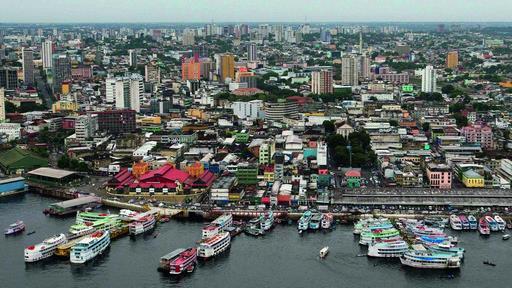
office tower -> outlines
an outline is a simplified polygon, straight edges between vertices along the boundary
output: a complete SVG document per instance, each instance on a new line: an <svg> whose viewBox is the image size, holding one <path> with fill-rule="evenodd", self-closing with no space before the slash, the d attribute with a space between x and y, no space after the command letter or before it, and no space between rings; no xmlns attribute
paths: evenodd
<svg viewBox="0 0 512 288"><path fill-rule="evenodd" d="M284 39L284 26L282 25L278 25L274 27L274 40L277 42L282 42Z"/></svg>
<svg viewBox="0 0 512 288"><path fill-rule="evenodd" d="M347 55L342 57L341 77L341 81L342 85L353 86L357 86L358 84L358 77L357 60L354 56L350 55Z"/></svg>
<svg viewBox="0 0 512 288"><path fill-rule="evenodd" d="M459 64L458 57L458 52L456 51L451 51L449 52L448 52L446 60L446 67L452 69L453 69L457 68Z"/></svg>
<svg viewBox="0 0 512 288"><path fill-rule="evenodd" d="M5 121L5 89L1 88L0 88L0 123L1 123Z"/></svg>
<svg viewBox="0 0 512 288"><path fill-rule="evenodd" d="M369 79L370 77L370 59L367 55L363 55L359 57L359 63L360 65L358 71L360 79L361 78L365 79Z"/></svg>
<svg viewBox="0 0 512 288"><path fill-rule="evenodd" d="M53 76L53 83L54 91L61 92L61 86L64 81L72 79L71 70L71 61L70 57L66 54L59 54L57 55L53 55L53 62L52 66Z"/></svg>
<svg viewBox="0 0 512 288"><path fill-rule="evenodd" d="M185 80L197 80L201 79L201 64L196 57L191 57L193 58L184 59L182 63L182 79Z"/></svg>
<svg viewBox="0 0 512 288"><path fill-rule="evenodd" d="M137 55L135 50L134 49L130 49L128 50L129 54L129 66L132 67L136 67L137 63Z"/></svg>
<svg viewBox="0 0 512 288"><path fill-rule="evenodd" d="M225 82L227 78L234 79L235 74L235 70L234 65L235 67L234 55L230 54L222 54L224 55L220 55L220 80L221 82Z"/></svg>
<svg viewBox="0 0 512 288"><path fill-rule="evenodd" d="M34 83L34 68L33 55L33 51L30 49L22 47L22 66L23 70L24 82L27 85L33 85Z"/></svg>
<svg viewBox="0 0 512 288"><path fill-rule="evenodd" d="M126 109L120 110L111 110L96 112L91 113L97 116L98 130L102 132L106 132L110 134L130 133L136 131L136 113L134 110Z"/></svg>
<svg viewBox="0 0 512 288"><path fill-rule="evenodd" d="M332 72L328 70L324 70L320 71L316 71L312 72L312 93L315 94L326 94L333 93L333 87Z"/></svg>
<svg viewBox="0 0 512 288"><path fill-rule="evenodd" d="M115 103L115 107L119 109L124 108L128 108L140 112L140 99L142 96L144 89L144 84L143 77L138 74L133 74L124 77L120 77L114 78L110 77L106 79L106 102L111 103Z"/></svg>
<svg viewBox="0 0 512 288"><path fill-rule="evenodd" d="M78 116L75 122L75 129L76 139L81 142L89 139L93 137L96 133L98 129L98 120L96 115L93 115L90 114L86 115L82 115Z"/></svg>
<svg viewBox="0 0 512 288"><path fill-rule="evenodd" d="M156 61L152 61L145 65L145 81L151 83L155 84L156 83L160 83L160 68Z"/></svg>
<svg viewBox="0 0 512 288"><path fill-rule="evenodd" d="M53 44L51 40L45 40L42 44L41 54L43 67L44 69L48 69L52 68L53 46Z"/></svg>
<svg viewBox="0 0 512 288"><path fill-rule="evenodd" d="M422 86L421 91L427 93L431 93L436 91L436 70L431 65L427 65L422 71Z"/></svg>
<svg viewBox="0 0 512 288"><path fill-rule="evenodd" d="M194 30L186 29L183 31L182 38L182 45L187 46L191 46L195 44L195 34Z"/></svg>
<svg viewBox="0 0 512 288"><path fill-rule="evenodd" d="M0 68L0 88L5 88L5 90L14 90L18 87L17 70L16 68L6 67L2 68Z"/></svg>
<svg viewBox="0 0 512 288"><path fill-rule="evenodd" d="M361 54L362 56L363 52L363 42L362 31L360 31L359 36L359 54Z"/></svg>
<svg viewBox="0 0 512 288"><path fill-rule="evenodd" d="M257 61L257 49L256 44L252 43L250 43L247 45L247 49L248 61L250 62Z"/></svg>
<svg viewBox="0 0 512 288"><path fill-rule="evenodd" d="M320 40L327 43L331 42L332 37L329 30L325 28L322 28L320 34Z"/></svg>

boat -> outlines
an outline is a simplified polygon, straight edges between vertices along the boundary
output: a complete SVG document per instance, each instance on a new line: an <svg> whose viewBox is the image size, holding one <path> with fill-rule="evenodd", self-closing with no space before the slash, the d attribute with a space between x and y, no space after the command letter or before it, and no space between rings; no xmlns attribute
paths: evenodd
<svg viewBox="0 0 512 288"><path fill-rule="evenodd" d="M447 254L443 254L434 252L429 252L413 250L410 250L400 257L402 265L411 267L415 268L430 269L455 269L460 268L461 262L460 257L455 256Z"/></svg>
<svg viewBox="0 0 512 288"><path fill-rule="evenodd" d="M27 235L31 235L36 233L35 229L34 231L31 231L27 233Z"/></svg>
<svg viewBox="0 0 512 288"><path fill-rule="evenodd" d="M24 251L24 258L25 262L34 262L50 257L54 254L56 248L61 244L67 242L66 236L62 233L46 239L41 243L40 243L26 247Z"/></svg>
<svg viewBox="0 0 512 288"><path fill-rule="evenodd" d="M231 238L229 232L223 232L203 240L200 244L198 248L198 257L203 259L207 259L215 256L220 254L225 251L229 248L231 242Z"/></svg>
<svg viewBox="0 0 512 288"><path fill-rule="evenodd" d="M497 231L499 230L498 223L492 218L494 217L488 216L483 217L488 224L491 231Z"/></svg>
<svg viewBox="0 0 512 288"><path fill-rule="evenodd" d="M260 226L252 225L248 225L244 228L244 232L249 235L251 236L255 236L256 237L261 236L265 234L264 230L259 227Z"/></svg>
<svg viewBox="0 0 512 288"><path fill-rule="evenodd" d="M444 243L438 243L427 245L424 246L430 251L434 252L452 255L457 256L462 259L463 259L465 250L464 249L464 248L457 247L453 247L452 243L446 242L442 242Z"/></svg>
<svg viewBox="0 0 512 288"><path fill-rule="evenodd" d="M67 239L70 240L82 237L83 236L91 234L97 230L93 225L91 225L75 224L70 227L69 234L67 235Z"/></svg>
<svg viewBox="0 0 512 288"><path fill-rule="evenodd" d="M260 226L262 230L266 231L270 230L273 226L274 224L274 216L272 211L267 211L269 212L264 213L260 223Z"/></svg>
<svg viewBox="0 0 512 288"><path fill-rule="evenodd" d="M202 228L202 239L210 238L219 233L224 232L224 229L233 225L233 219L232 214L223 214L217 218L208 225Z"/></svg>
<svg viewBox="0 0 512 288"><path fill-rule="evenodd" d="M106 219L106 218L111 219L119 219L119 215L115 214L100 213L94 212L77 212L76 219L76 224L83 224L87 222L91 222L91 223L96 221Z"/></svg>
<svg viewBox="0 0 512 288"><path fill-rule="evenodd" d="M509 234L504 234L502 237L503 240L507 240L510 239L511 235Z"/></svg>
<svg viewBox="0 0 512 288"><path fill-rule="evenodd" d="M7 235L11 235L19 233L25 230L26 227L25 226L24 222L20 220L19 220L14 223L9 225L10 226L6 229L5 230L4 234Z"/></svg>
<svg viewBox="0 0 512 288"><path fill-rule="evenodd" d="M166 216L162 217L159 221L161 223L165 223L170 222L170 218Z"/></svg>
<svg viewBox="0 0 512 288"><path fill-rule="evenodd" d="M99 230L81 240L75 245L71 248L70 257L70 263L80 264L84 263L90 260L103 253L107 249L110 244L110 236L109 231L105 230Z"/></svg>
<svg viewBox="0 0 512 288"><path fill-rule="evenodd" d="M483 264L491 266L494 266L492 267L496 266L496 264L489 261L483 261Z"/></svg>
<svg viewBox="0 0 512 288"><path fill-rule="evenodd" d="M416 236L432 236L445 235L443 231L443 229L438 228L434 228L423 225L416 225L418 226L410 227L408 230L413 234Z"/></svg>
<svg viewBox="0 0 512 288"><path fill-rule="evenodd" d="M370 227L380 227L384 229L391 228L393 227L389 219L385 218L379 218L377 219L371 218L367 219L360 219L354 226L353 234L358 235L360 235L362 231Z"/></svg>
<svg viewBox="0 0 512 288"><path fill-rule="evenodd" d="M370 231L366 231L361 233L359 244L364 245L368 245L375 241L387 239L394 239L398 240L401 239L399 231L393 228L391 229L387 229L385 230L381 229L377 229Z"/></svg>
<svg viewBox="0 0 512 288"><path fill-rule="evenodd" d="M155 226L156 220L154 216L150 214L147 215L138 219L139 220L133 222L128 225L129 227L129 233L131 236L135 236L146 232L152 230Z"/></svg>
<svg viewBox="0 0 512 288"><path fill-rule="evenodd" d="M176 258L179 257L180 254L186 250L187 249L181 248L179 248L161 257L160 260L158 270L165 271L169 271L170 267L170 263Z"/></svg>
<svg viewBox="0 0 512 288"><path fill-rule="evenodd" d="M506 226L506 222L498 215L497 214L494 218L495 222L496 221L498 228L498 230L503 231L505 230Z"/></svg>
<svg viewBox="0 0 512 288"><path fill-rule="evenodd" d="M481 235L490 235L490 228L488 223L485 218L483 218L483 217L479 219L478 230Z"/></svg>
<svg viewBox="0 0 512 288"><path fill-rule="evenodd" d="M472 215L470 215L467 217L469 222L470 228L472 230L477 230L478 226L478 224L477 219Z"/></svg>
<svg viewBox="0 0 512 288"><path fill-rule="evenodd" d="M313 213L309 223L309 229L316 230L318 230L320 227L322 219L322 214L320 213Z"/></svg>
<svg viewBox="0 0 512 288"><path fill-rule="evenodd" d="M325 213L322 215L321 228L324 229L330 229L333 225L334 219L332 214L330 213Z"/></svg>
<svg viewBox="0 0 512 288"><path fill-rule="evenodd" d="M311 219L312 215L311 211L305 211L301 217L298 222L298 226L297 227L299 231L306 231L309 227L309 223Z"/></svg>
<svg viewBox="0 0 512 288"><path fill-rule="evenodd" d="M170 262L169 267L169 273L172 275L178 275L184 273L182 272L187 272L192 273L197 263L197 248L188 248L182 252L175 258Z"/></svg>
<svg viewBox="0 0 512 288"><path fill-rule="evenodd" d="M118 227L122 224L120 220L117 218L104 218L93 222L85 222L82 224L75 224L71 226L69 230L70 234L79 234L86 233L86 232L89 228L87 227L91 227L95 230L111 230Z"/></svg>
<svg viewBox="0 0 512 288"><path fill-rule="evenodd" d="M469 230L470 228L470 224L466 216L464 215L459 215L459 218L462 225L462 229L465 230Z"/></svg>
<svg viewBox="0 0 512 288"><path fill-rule="evenodd" d="M128 209L121 209L119 212L119 217L122 221L126 221L129 222L135 220L135 218L138 214L139 216L139 212L130 210Z"/></svg>
<svg viewBox="0 0 512 288"><path fill-rule="evenodd" d="M368 250L367 256L372 257L380 257L384 258L389 257L399 257L409 250L409 246L406 242L402 240L390 242L378 242L370 244Z"/></svg>
<svg viewBox="0 0 512 288"><path fill-rule="evenodd" d="M461 230L463 229L461 220L460 219L457 215L452 214L450 217L450 225L453 230Z"/></svg>
<svg viewBox="0 0 512 288"><path fill-rule="evenodd" d="M324 247L320 250L319 254L321 259L322 258L325 258L329 252L329 247L327 246L325 247Z"/></svg>

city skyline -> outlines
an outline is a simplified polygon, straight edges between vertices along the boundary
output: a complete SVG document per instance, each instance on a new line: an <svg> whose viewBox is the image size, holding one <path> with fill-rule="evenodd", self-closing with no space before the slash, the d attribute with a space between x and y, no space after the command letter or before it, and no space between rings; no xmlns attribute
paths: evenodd
<svg viewBox="0 0 512 288"><path fill-rule="evenodd" d="M182 0L170 1L157 0L148 2L138 0L126 1L115 0L107 1L97 1L94 5L89 2L82 2L58 0L39 1L27 0L20 0L16 6L0 11L0 19L5 23L155 23L159 22L172 23L238 22L396 22L506 22L511 20L505 12L512 8L512 3L505 0L493 1L491 10L488 1L478 0L472 1L456 0L448 2L439 0L435 0L427 2L416 0L407 1L397 0L380 1L372 0L357 1L353 0L339 1L325 0L312 6L310 2L305 0L280 0L278 5L268 0L264 0L249 2L232 0L218 1L213 2L202 0L191 2ZM495 11L504 11L501 14Z"/></svg>

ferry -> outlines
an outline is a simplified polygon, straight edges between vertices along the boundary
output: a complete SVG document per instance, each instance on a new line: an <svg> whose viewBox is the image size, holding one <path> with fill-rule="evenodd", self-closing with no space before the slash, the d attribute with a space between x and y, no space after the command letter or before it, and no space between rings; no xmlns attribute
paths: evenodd
<svg viewBox="0 0 512 288"><path fill-rule="evenodd" d="M76 220L76 224L85 224L85 222L94 222L99 220L108 219L118 219L120 215L114 214L101 213L93 212L77 212Z"/></svg>
<svg viewBox="0 0 512 288"><path fill-rule="evenodd" d="M313 230L318 230L320 227L322 219L322 214L320 213L313 213L311 219L309 223L309 228Z"/></svg>
<svg viewBox="0 0 512 288"><path fill-rule="evenodd" d="M479 219L478 230L481 235L490 235L490 228L488 223L484 217L483 217Z"/></svg>
<svg viewBox="0 0 512 288"><path fill-rule="evenodd" d="M469 230L470 228L470 224L466 216L464 215L459 215L459 218L462 225L462 229L465 230Z"/></svg>
<svg viewBox="0 0 512 288"><path fill-rule="evenodd" d="M200 244L198 248L198 257L206 259L216 256L225 251L229 248L231 238L229 232L222 232L210 238L204 239Z"/></svg>
<svg viewBox="0 0 512 288"><path fill-rule="evenodd" d="M182 252L175 258L170 262L169 266L169 270L171 275L178 275L186 271L187 272L192 273L197 263L197 248L188 248Z"/></svg>
<svg viewBox="0 0 512 288"><path fill-rule="evenodd" d="M445 242L441 243L433 244L429 245L425 245L425 247L429 250L433 252L441 253L455 256L460 257L458 258L463 259L465 250L464 249L464 248L457 247L453 247L450 242Z"/></svg>
<svg viewBox="0 0 512 288"><path fill-rule="evenodd" d="M121 209L119 213L119 216L120 220L130 222L134 220L137 215L139 215L139 212L130 210L128 209Z"/></svg>
<svg viewBox="0 0 512 288"><path fill-rule="evenodd" d="M360 235L363 230L372 226L380 226L385 229L393 227L388 218L383 218L375 219L371 218L369 219L362 219L357 222L354 226L353 234L358 235Z"/></svg>
<svg viewBox="0 0 512 288"><path fill-rule="evenodd" d="M506 222L498 215L497 214L494 218L495 222L496 221L498 228L500 231L504 231L506 227Z"/></svg>
<svg viewBox="0 0 512 288"><path fill-rule="evenodd" d="M187 249L181 248L179 248L165 255L160 258L159 266L158 270L165 271L169 271L170 267L170 263L175 259L183 252Z"/></svg>
<svg viewBox="0 0 512 288"><path fill-rule="evenodd" d="M131 236L135 236L141 234L151 230L155 227L156 219L153 215L150 214L140 218L136 221L129 224L129 233Z"/></svg>
<svg viewBox="0 0 512 288"><path fill-rule="evenodd" d="M233 219L232 214L223 214L202 229L202 239L204 239L212 237L217 234L224 231L225 228L230 227L233 223Z"/></svg>
<svg viewBox="0 0 512 288"><path fill-rule="evenodd" d="M322 215L321 228L324 229L330 229L333 225L334 219L332 214L330 213L326 213Z"/></svg>
<svg viewBox="0 0 512 288"><path fill-rule="evenodd" d="M399 231L393 228L391 229L385 229L387 230L377 229L373 230L370 232L365 232L361 233L361 237L359 243L359 244L364 245L368 245L375 241L387 239L400 239L400 235Z"/></svg>
<svg viewBox="0 0 512 288"><path fill-rule="evenodd" d="M429 269L455 269L460 268L461 262L460 257L455 256L447 254L410 250L400 257L402 265L416 268Z"/></svg>
<svg viewBox="0 0 512 288"><path fill-rule="evenodd" d="M248 225L244 228L244 232L248 235L257 237L265 234L265 232L260 226L254 225Z"/></svg>
<svg viewBox="0 0 512 288"><path fill-rule="evenodd" d="M416 236L428 236L441 235L445 235L443 230L439 228L434 228L423 225L418 225L410 229L411 233L412 233Z"/></svg>
<svg viewBox="0 0 512 288"><path fill-rule="evenodd" d="M274 223L274 216L272 211L268 211L263 215L262 220L260 223L260 226L262 230L267 231L271 229L273 227Z"/></svg>
<svg viewBox="0 0 512 288"><path fill-rule="evenodd" d="M453 230L461 230L463 229L461 220L460 219L457 215L451 215L450 218L450 225Z"/></svg>
<svg viewBox="0 0 512 288"><path fill-rule="evenodd" d="M59 234L46 239L41 243L34 245L28 246L24 251L24 258L25 262L34 262L50 257L54 254L55 250L59 245L67 242L67 237L63 234Z"/></svg>
<svg viewBox="0 0 512 288"><path fill-rule="evenodd" d="M484 216L485 219L488 224L491 231L497 231L499 230L498 223L492 218L494 217L488 216Z"/></svg>
<svg viewBox="0 0 512 288"><path fill-rule="evenodd" d="M20 220L19 220L14 223L9 225L10 226L6 229L5 230L4 234L7 235L11 235L16 234L25 230L26 227L25 226L24 222Z"/></svg>
<svg viewBox="0 0 512 288"><path fill-rule="evenodd" d="M470 228L472 230L476 230L478 227L478 223L476 219L473 215L470 215L467 217L469 222Z"/></svg>
<svg viewBox="0 0 512 288"><path fill-rule="evenodd" d="M91 227L96 230L111 230L117 227L121 224L120 220L116 218L106 218L91 222L85 222L82 224L75 224L70 227L69 232L72 234L78 234L82 233L87 230L87 227Z"/></svg>
<svg viewBox="0 0 512 288"><path fill-rule="evenodd" d="M369 245L367 256L372 257L399 257L409 250L409 246L406 242L402 240L391 242L385 242L373 243Z"/></svg>
<svg viewBox="0 0 512 288"><path fill-rule="evenodd" d="M297 227L299 231L305 231L309 228L309 224L312 217L312 215L311 211L305 211L301 217L298 222L298 226Z"/></svg>
<svg viewBox="0 0 512 288"><path fill-rule="evenodd" d="M70 227L69 234L67 235L67 239L70 240L79 238L83 236L91 234L97 230L96 228L91 225L87 225L79 224L80 225L75 224Z"/></svg>
<svg viewBox="0 0 512 288"><path fill-rule="evenodd" d="M99 230L81 240L75 245L71 248L70 257L70 263L80 264L84 263L94 258L98 255L103 253L107 249L110 244L110 238L109 231L105 230Z"/></svg>

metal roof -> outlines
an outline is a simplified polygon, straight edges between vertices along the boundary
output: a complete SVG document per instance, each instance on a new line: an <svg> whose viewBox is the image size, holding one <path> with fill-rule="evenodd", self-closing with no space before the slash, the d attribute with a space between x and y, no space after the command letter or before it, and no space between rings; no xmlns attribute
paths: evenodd
<svg viewBox="0 0 512 288"><path fill-rule="evenodd" d="M30 175L42 176L51 178L60 179L76 173L74 172L65 170L50 168L46 167L42 167L31 171L27 173Z"/></svg>
<svg viewBox="0 0 512 288"><path fill-rule="evenodd" d="M65 201L54 203L49 206L56 206L64 209L82 205L95 202L100 202L100 198L99 197L91 196L84 196L86 197L81 197Z"/></svg>

